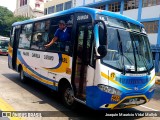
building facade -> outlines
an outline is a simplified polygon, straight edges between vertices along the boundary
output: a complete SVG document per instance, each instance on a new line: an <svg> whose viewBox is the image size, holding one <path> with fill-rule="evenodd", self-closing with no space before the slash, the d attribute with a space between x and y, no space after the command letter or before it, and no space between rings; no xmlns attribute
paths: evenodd
<svg viewBox="0 0 160 120"><path fill-rule="evenodd" d="M16 9L14 13L15 16L23 16L32 18L42 16L44 15L44 2L47 0L17 0Z"/></svg>
<svg viewBox="0 0 160 120"><path fill-rule="evenodd" d="M158 25L160 24L160 0L74 0L74 7L80 6L84 6L97 8L114 12L121 14L122 14L129 17L139 21L144 24L146 30L148 34L150 41L150 42L152 45L156 45L159 41L160 43L160 36L158 33L160 32L159 29L160 29Z"/></svg>
<svg viewBox="0 0 160 120"><path fill-rule="evenodd" d="M56 0L51 0L51 1L45 4L45 14L48 14L60 11L65 10L65 3L69 1L70 1L70 5L67 9L71 8L72 7L84 6L88 7L101 9L110 11L127 16L136 20L137 20L143 24L148 34L149 39L151 46L152 51L153 53L153 57L155 61L156 72L159 72L160 70L160 27L160 0L62 0L54 1Z"/></svg>
<svg viewBox="0 0 160 120"><path fill-rule="evenodd" d="M159 72L160 70L160 30L160 0L73 0L73 6L75 7L80 6L84 6L88 7L97 8L114 12L127 16L136 20L137 20L143 24L148 34L149 40L150 42L153 55L153 57L155 61L156 72Z"/></svg>
<svg viewBox="0 0 160 120"><path fill-rule="evenodd" d="M72 7L72 0L50 0L46 1L46 3L44 5L44 12L45 16L47 14L49 14L61 11L69 9Z"/></svg>

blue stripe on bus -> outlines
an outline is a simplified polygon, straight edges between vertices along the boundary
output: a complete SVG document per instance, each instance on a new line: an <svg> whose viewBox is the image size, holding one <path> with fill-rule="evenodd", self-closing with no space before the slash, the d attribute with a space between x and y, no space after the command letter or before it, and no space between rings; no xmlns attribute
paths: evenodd
<svg viewBox="0 0 160 120"><path fill-rule="evenodd" d="M58 83L58 82L54 80L41 75L41 74L38 73L34 70L25 62L20 53L20 51L18 51L18 58L21 62L23 64L32 72L38 76L44 79L54 82Z"/></svg>
<svg viewBox="0 0 160 120"><path fill-rule="evenodd" d="M24 72L24 74L28 77L29 77L33 80L38 82L52 89L57 91L58 90L58 86L55 86L44 83L29 75L28 73Z"/></svg>
<svg viewBox="0 0 160 120"><path fill-rule="evenodd" d="M59 61L58 65L52 68L46 68L49 69L56 69L60 67L62 63L62 54L58 54L59 58Z"/></svg>

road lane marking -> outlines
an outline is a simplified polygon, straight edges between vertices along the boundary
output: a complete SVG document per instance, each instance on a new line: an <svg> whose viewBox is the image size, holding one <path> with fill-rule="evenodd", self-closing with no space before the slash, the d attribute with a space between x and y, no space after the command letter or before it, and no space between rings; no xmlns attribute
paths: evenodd
<svg viewBox="0 0 160 120"><path fill-rule="evenodd" d="M14 108L2 99L0 97L0 109L3 113L4 110L4 112L11 111L15 111ZM7 117L11 120L25 120L23 118L15 117Z"/></svg>
<svg viewBox="0 0 160 120"><path fill-rule="evenodd" d="M160 111L149 107L143 106L145 105L140 105L141 107L151 110L156 111Z"/></svg>

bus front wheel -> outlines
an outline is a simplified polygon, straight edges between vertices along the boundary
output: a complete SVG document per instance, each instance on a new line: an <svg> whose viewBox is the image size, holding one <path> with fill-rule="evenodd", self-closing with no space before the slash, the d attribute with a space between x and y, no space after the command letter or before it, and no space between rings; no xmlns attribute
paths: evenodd
<svg viewBox="0 0 160 120"><path fill-rule="evenodd" d="M24 72L22 68L20 71L20 81L24 83L26 82L26 75L25 77Z"/></svg>
<svg viewBox="0 0 160 120"><path fill-rule="evenodd" d="M72 88L68 85L66 85L63 90L62 93L62 100L65 106L69 108L74 109L75 107L75 103L74 94Z"/></svg>

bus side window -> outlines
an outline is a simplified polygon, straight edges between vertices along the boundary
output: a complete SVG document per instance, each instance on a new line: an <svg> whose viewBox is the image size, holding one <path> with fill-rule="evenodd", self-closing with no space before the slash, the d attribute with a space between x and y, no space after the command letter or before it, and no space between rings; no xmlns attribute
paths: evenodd
<svg viewBox="0 0 160 120"><path fill-rule="evenodd" d="M31 38L32 34L32 29L33 25L31 24L25 24L27 25L23 25L22 28L20 35L19 42L19 48L22 48L29 49L30 47Z"/></svg>
<svg viewBox="0 0 160 120"><path fill-rule="evenodd" d="M51 46L50 47L49 49L48 47L48 51L59 52L65 53L69 53L71 49L71 36L73 21L73 15L68 15L66 16L54 18L52 19L51 24L50 32L49 37L49 41L47 42L49 42L55 37L55 33L59 28L59 21L62 20L65 22L66 26L67 39L68 37L69 39L62 40L60 36L56 42L55 40L55 43Z"/></svg>
<svg viewBox="0 0 160 120"><path fill-rule="evenodd" d="M14 35L15 31L15 27L12 27L12 29L10 35L10 43L9 43L11 47L13 47Z"/></svg>
<svg viewBox="0 0 160 120"><path fill-rule="evenodd" d="M38 50L45 50L44 44L45 45L47 43L48 39L48 35L50 23L50 20L45 20L47 21L37 22L34 24L34 28L33 37L31 45L31 49Z"/></svg>

